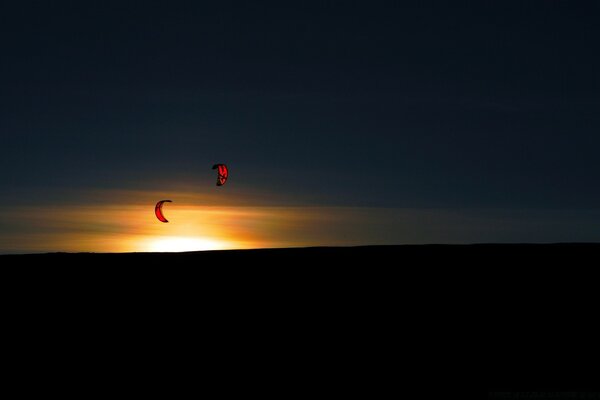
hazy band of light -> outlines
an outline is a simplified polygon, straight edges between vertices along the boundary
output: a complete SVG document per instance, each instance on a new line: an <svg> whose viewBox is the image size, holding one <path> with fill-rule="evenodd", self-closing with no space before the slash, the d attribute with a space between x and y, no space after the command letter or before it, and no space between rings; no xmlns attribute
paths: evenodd
<svg viewBox="0 0 600 400"><path fill-rule="evenodd" d="M86 251L99 252L174 251L245 248L387 244L505 242L526 242L599 241L600 210L470 210L333 207L220 206L173 202L163 209L170 223L161 223L154 216L153 202L136 200L133 204L118 204L27 206L0 210L0 253L45 252L61 251L78 252Z"/></svg>

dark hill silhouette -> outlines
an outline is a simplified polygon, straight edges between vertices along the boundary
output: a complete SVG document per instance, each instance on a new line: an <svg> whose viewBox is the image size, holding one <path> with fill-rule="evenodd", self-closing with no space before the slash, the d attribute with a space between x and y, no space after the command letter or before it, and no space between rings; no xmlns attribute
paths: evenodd
<svg viewBox="0 0 600 400"><path fill-rule="evenodd" d="M15 359L30 363L23 352L48 361L45 370L53 370L53 360L64 358L65 351L92 361L106 359L111 370L151 377L156 383L141 385L171 395L181 380L195 383L199 375L223 388L237 387L244 391L297 391L312 395L327 385L327 393L349 392L384 398L390 387L407 399L489 398L486 385L504 391L564 382L570 374L585 382L596 378L596 372L578 361L595 342L597 277L593 269L600 244L485 244L477 245L374 246L193 252L185 253L72 254L62 253L0 256L5 332L18 355ZM80 379L84 379L88 370L82 368ZM122 362L125 355L134 363Z"/></svg>
<svg viewBox="0 0 600 400"><path fill-rule="evenodd" d="M438 257L448 257L453 261L486 261L490 263L499 260L518 260L522 257L530 258L555 259L555 257L577 257L587 254L595 254L600 248L600 243L560 243L556 244L493 244L447 245L438 244L422 245L331 247L283 248L266 249L198 251L175 253L66 253L60 252L39 254L1 255L3 262L31 261L42 262L92 262L96 260L102 261L134 263L187 263L197 261L219 261L278 262L285 261L291 263L297 260L318 262L323 261L363 261L367 259L385 261L381 258L391 257L386 263L402 262L405 257L422 257L426 260Z"/></svg>

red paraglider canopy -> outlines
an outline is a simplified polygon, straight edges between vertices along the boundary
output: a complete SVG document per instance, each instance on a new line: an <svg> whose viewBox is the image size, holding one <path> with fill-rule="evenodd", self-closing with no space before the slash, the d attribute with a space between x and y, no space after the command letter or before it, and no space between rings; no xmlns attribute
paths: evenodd
<svg viewBox="0 0 600 400"><path fill-rule="evenodd" d="M164 216L162 213L162 209L163 203L168 202L173 202L170 200L162 200L158 202L155 207L155 214L158 219L162 222L166 223L169 222Z"/></svg>
<svg viewBox="0 0 600 400"><path fill-rule="evenodd" d="M226 165L224 164L217 164L213 165L212 169L218 169L218 174L216 186L223 186L227 180L228 178L228 169Z"/></svg>

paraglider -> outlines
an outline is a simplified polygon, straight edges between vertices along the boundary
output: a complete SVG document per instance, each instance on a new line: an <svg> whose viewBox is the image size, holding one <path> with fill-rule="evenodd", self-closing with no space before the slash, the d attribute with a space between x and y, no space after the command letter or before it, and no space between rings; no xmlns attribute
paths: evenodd
<svg viewBox="0 0 600 400"><path fill-rule="evenodd" d="M216 164L212 166L213 171L214 169L218 169L218 174L216 186L223 186L227 180L228 178L228 169L226 165L224 164Z"/></svg>
<svg viewBox="0 0 600 400"><path fill-rule="evenodd" d="M170 200L162 200L158 202L155 207L155 214L158 219L162 222L166 223L169 222L164 216L162 212L163 203L168 202L173 202Z"/></svg>
<svg viewBox="0 0 600 400"><path fill-rule="evenodd" d="M218 173L216 185L219 186L223 186L226 182L228 178L228 167L224 164L214 164L212 168L214 170L216 169ZM172 202L171 200L162 200L157 202L155 208L155 212L156 218L160 221L164 223L168 223L169 222L165 217L162 212L163 203Z"/></svg>

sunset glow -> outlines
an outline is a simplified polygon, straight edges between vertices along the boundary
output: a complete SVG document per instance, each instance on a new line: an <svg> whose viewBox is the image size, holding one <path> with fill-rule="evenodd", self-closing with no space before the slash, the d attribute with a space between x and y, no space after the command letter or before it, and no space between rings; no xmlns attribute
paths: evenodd
<svg viewBox="0 0 600 400"><path fill-rule="evenodd" d="M164 211L169 223L162 222L157 219L154 211L156 198L161 198L161 194L151 192L95 191L92 196L80 195L84 197L93 197L93 201L87 200L77 204L69 204L13 208L10 213L0 212L2 220L14 227L11 234L0 235L0 252L153 252L174 252L281 247L296 247L322 245L358 244L367 230L360 213L353 209L241 205L217 206L214 198L183 192L172 192L167 195L175 200ZM344 237L337 237L322 226L336 222L349 226Z"/></svg>
<svg viewBox="0 0 600 400"><path fill-rule="evenodd" d="M230 248L227 243L209 239L188 237L167 237L165 238L158 238L149 240L142 251L155 252L180 252L193 251L216 250L221 250Z"/></svg>
<svg viewBox="0 0 600 400"><path fill-rule="evenodd" d="M541 213L493 210L463 211L436 209L417 209L350 207L315 207L259 205L259 201L244 199L247 205L233 204L226 206L219 205L218 199L186 192L171 191L167 195L175 200L164 210L169 222L165 223L158 220L154 212L156 200L162 198L161 193L138 191L95 191L91 194L71 194L69 199L80 198L77 203L46 205L32 205L0 210L0 220L12 229L0 234L0 253L65 252L165 252L318 246L351 246L364 244L466 243L503 240L489 228L501 220L505 221L502 228L507 238L520 237L541 242L559 242L574 236L545 234L548 230L539 229L547 221L567 232L581 231L581 239L594 230L600 218L598 212L563 213L552 211Z"/></svg>

